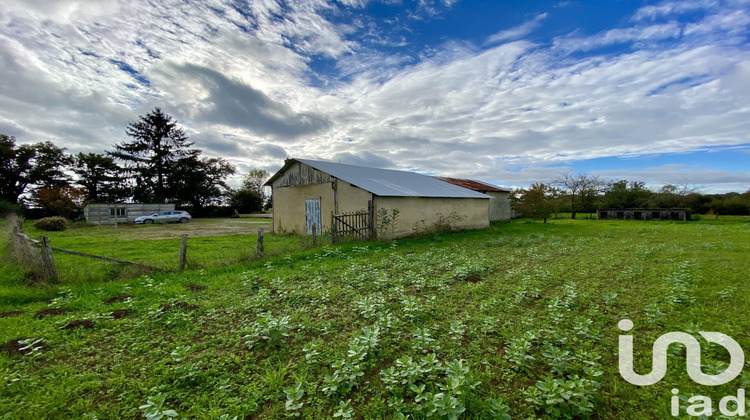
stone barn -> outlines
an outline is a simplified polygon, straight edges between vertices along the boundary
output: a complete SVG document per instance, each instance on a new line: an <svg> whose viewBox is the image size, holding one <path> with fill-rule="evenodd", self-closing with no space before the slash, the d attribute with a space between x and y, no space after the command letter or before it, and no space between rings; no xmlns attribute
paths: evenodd
<svg viewBox="0 0 750 420"><path fill-rule="evenodd" d="M443 224L449 223L453 228L462 229L484 228L489 226L490 214L490 196L427 176L411 172L381 169L305 159L287 159L283 167L265 183L272 188L273 218L273 228L275 233L292 232L311 234L314 223L318 232L329 232L335 216L349 213L368 214L370 218L363 224L369 224L371 231L390 237L400 237ZM399 211L396 222L386 226L378 215L386 211L390 216L394 209ZM341 229L341 223L337 221L335 227Z"/></svg>
<svg viewBox="0 0 750 420"><path fill-rule="evenodd" d="M494 198L490 202L490 221L509 221L512 217L512 212L510 198L510 190L501 188L479 181L466 179L443 177L435 177L446 182L479 192Z"/></svg>
<svg viewBox="0 0 750 420"><path fill-rule="evenodd" d="M108 224L123 223L132 222L138 217L148 215L162 211L175 211L175 204L146 204L124 203L93 203L85 206L83 212L87 223L103 225Z"/></svg>
<svg viewBox="0 0 750 420"><path fill-rule="evenodd" d="M691 219L691 215L689 209L679 208L674 208L670 209L597 209L597 218L600 220L618 219L631 220L672 220L687 221Z"/></svg>

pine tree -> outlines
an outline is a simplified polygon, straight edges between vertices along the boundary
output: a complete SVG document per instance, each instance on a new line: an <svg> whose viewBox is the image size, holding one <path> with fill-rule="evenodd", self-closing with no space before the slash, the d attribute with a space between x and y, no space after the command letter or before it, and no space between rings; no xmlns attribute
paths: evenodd
<svg viewBox="0 0 750 420"><path fill-rule="evenodd" d="M190 148L194 143L189 141L183 129L178 126L176 121L157 107L145 116L140 116L139 121L128 124L127 135L133 139L114 146L116 151L110 152L111 156L123 162L124 168L133 178L133 200L138 202L151 203L164 203L174 198L173 188L169 183L169 174L175 170L175 166L180 159L196 157L200 154L200 150Z"/></svg>

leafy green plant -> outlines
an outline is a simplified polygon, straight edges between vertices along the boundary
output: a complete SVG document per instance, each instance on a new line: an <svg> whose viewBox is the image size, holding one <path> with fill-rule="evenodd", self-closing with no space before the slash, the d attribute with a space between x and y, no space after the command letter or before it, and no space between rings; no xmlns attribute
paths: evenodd
<svg viewBox="0 0 750 420"><path fill-rule="evenodd" d="M510 412L510 408L508 404L506 404L504 400L500 398L493 398L489 400L490 404L490 414L491 418L495 419L504 420L511 420Z"/></svg>
<svg viewBox="0 0 750 420"><path fill-rule="evenodd" d="M264 342L271 346L281 346L289 335L292 328L289 316L275 317L264 312L258 319L249 329L249 333L244 336L248 348L251 348L260 342Z"/></svg>
<svg viewBox="0 0 750 420"><path fill-rule="evenodd" d="M613 291L607 291L609 292L605 292L602 294L604 301L604 302L607 306L611 306L615 305L617 301L618 293L617 293Z"/></svg>
<svg viewBox="0 0 750 420"><path fill-rule="evenodd" d="M299 401L301 400L305 393L305 392L302 388L302 382L298 382L292 387L288 387L284 388L284 393L286 397L285 408L287 412L287 416L292 417L300 417L298 410L302 409L303 403Z"/></svg>
<svg viewBox="0 0 750 420"><path fill-rule="evenodd" d="M348 419L353 418L354 414L354 410L350 404L352 399L349 399L345 401L340 401L336 411L334 412L333 416L334 418L339 417L343 419Z"/></svg>
<svg viewBox="0 0 750 420"><path fill-rule="evenodd" d="M314 343L309 343L303 347L303 351L305 354L305 361L310 364L317 363L317 357L320 353L318 350L318 344Z"/></svg>
<svg viewBox="0 0 750 420"><path fill-rule="evenodd" d="M600 386L598 382L573 375L569 380L559 379L548 376L543 380L537 382L535 387L526 390L526 401L533 403L550 418L562 418L569 419L589 416L593 413L594 403Z"/></svg>
<svg viewBox="0 0 750 420"><path fill-rule="evenodd" d="M513 369L518 370L522 370L530 368L530 363L536 359L530 353L529 355L532 343L524 338L515 338L508 341L506 348L506 356L513 365Z"/></svg>
<svg viewBox="0 0 750 420"><path fill-rule="evenodd" d="M198 372L197 367L194 363L191 362L183 363L187 356L187 355L191 348L188 344L187 346L179 346L173 350L170 354L173 360L177 365L174 371L183 378L181 379L187 379L192 377Z"/></svg>
<svg viewBox="0 0 750 420"><path fill-rule="evenodd" d="M451 339L457 341L462 339L466 331L466 327L465 323L460 320L455 320L457 321L452 321L449 327L449 334Z"/></svg>
<svg viewBox="0 0 750 420"><path fill-rule="evenodd" d="M152 396L147 399L147 403L138 408L143 412L143 416L148 420L160 420L166 417L171 418L177 417L179 414L174 410L164 408L164 404L166 399L166 394L161 393L154 396Z"/></svg>
<svg viewBox="0 0 750 420"><path fill-rule="evenodd" d="M413 339L412 348L414 351L418 351L423 353L427 353L431 350L438 350L440 346L436 346L434 343L435 339L430 332L428 328L418 328L414 331L412 335Z"/></svg>
<svg viewBox="0 0 750 420"><path fill-rule="evenodd" d="M466 410L461 398L467 398L479 384L471 375L468 367L463 360L455 360L442 364L434 353L416 360L409 356L405 356L396 360L395 365L381 371L380 375L391 395L387 404L403 417L405 411L429 417L456 418ZM414 404L406 404L402 395L408 395Z"/></svg>
<svg viewBox="0 0 750 420"><path fill-rule="evenodd" d="M170 355L172 358L174 362L182 362L187 356L187 354L191 348L191 346L187 345L189 346L179 346L172 351Z"/></svg>
<svg viewBox="0 0 750 420"><path fill-rule="evenodd" d="M561 375L568 373L571 367L571 362L576 358L568 351L552 345L547 345L543 351L542 355L548 359L548 365L552 368L552 372Z"/></svg>
<svg viewBox="0 0 750 420"><path fill-rule="evenodd" d="M340 394L346 394L354 387L358 385L359 378L364 376L363 362L378 346L380 330L379 327L369 327L364 328L353 337L349 342L347 357L339 360L330 366L334 371L331 375L324 375L322 391L327 395Z"/></svg>
<svg viewBox="0 0 750 420"><path fill-rule="evenodd" d="M379 208L377 212L377 221L378 237L382 239L383 238L389 238L394 236L397 224L400 211L394 208L389 213L388 209L383 208Z"/></svg>

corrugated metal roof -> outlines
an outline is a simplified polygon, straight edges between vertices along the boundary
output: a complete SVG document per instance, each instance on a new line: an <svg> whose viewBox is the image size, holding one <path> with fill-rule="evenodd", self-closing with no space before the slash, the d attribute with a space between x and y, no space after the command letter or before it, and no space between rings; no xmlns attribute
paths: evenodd
<svg viewBox="0 0 750 420"><path fill-rule="evenodd" d="M510 192L510 190L497 187L490 184L479 181L469 179L465 179L444 177L434 177L446 182L476 191Z"/></svg>
<svg viewBox="0 0 750 420"><path fill-rule="evenodd" d="M379 196L443 197L448 198L493 198L487 195L483 194L427 176L412 172L390 170L306 159L288 159L281 170L274 175L265 185L269 185L285 171L295 161L300 162Z"/></svg>

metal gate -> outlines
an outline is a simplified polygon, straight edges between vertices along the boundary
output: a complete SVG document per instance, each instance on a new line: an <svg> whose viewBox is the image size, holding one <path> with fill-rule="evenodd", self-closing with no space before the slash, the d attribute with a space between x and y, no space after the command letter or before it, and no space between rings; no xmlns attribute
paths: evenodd
<svg viewBox="0 0 750 420"><path fill-rule="evenodd" d="M305 199L305 206L306 228L307 234L312 234L313 225L315 225L317 235L321 233L321 211L320 198L313 198L311 199Z"/></svg>

